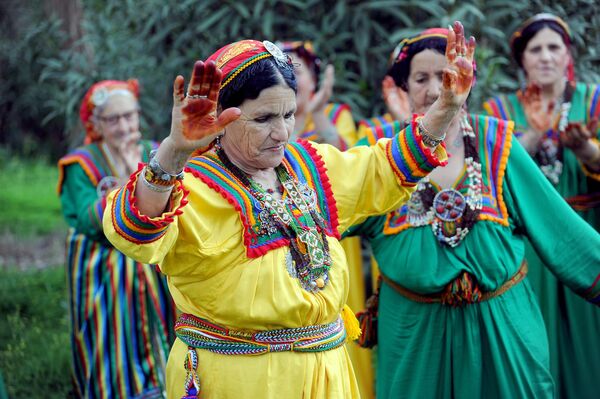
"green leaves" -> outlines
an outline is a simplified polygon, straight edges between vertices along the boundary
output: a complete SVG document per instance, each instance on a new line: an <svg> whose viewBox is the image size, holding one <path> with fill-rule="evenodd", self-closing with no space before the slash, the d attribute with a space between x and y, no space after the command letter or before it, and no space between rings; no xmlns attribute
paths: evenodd
<svg viewBox="0 0 600 399"><path fill-rule="evenodd" d="M479 111L482 102L492 95L518 87L516 64L511 59L508 46L510 35L523 20L541 11L553 12L567 19L573 33L579 80L600 83L600 49L600 15L593 0L566 0L549 6L542 0L516 2L505 0L381 0L371 1L345 0L258 0L254 2L241 2L233 0L186 0L166 2L162 0L83 0L83 38L68 38L60 22L37 12L33 0L11 1L22 22L13 24L15 39L0 42L0 55L8 61L0 83L3 95L0 99L0 120L9 132L2 140L17 148L23 135L33 135L38 142L55 143L53 154L65 152L64 143L79 144L83 136L78 119L78 107L85 90L96 80L138 78L142 86L142 127L146 136L158 139L165 137L169 128L172 83L177 73L189 77L194 60L207 58L216 49L229 42L249 38L275 40L312 40L320 57L337 69L334 101L349 103L357 119L384 113L380 89L390 53L400 40L428 27L445 26L459 18L468 32L477 38L478 81L469 99L472 111Z"/></svg>

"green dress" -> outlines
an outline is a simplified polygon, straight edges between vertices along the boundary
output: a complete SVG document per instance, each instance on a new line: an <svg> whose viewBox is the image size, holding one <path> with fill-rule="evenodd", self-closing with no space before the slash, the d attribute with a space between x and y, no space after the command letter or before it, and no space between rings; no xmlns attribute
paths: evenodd
<svg viewBox="0 0 600 399"><path fill-rule="evenodd" d="M512 123L484 116L470 116L469 121L477 135L482 173L482 209L477 221L461 242L453 248L440 244L434 235L430 224L415 226L411 224L406 205L386 216L372 218L348 231L349 235L361 234L369 240L382 274L394 282L418 294L438 293L465 271L474 276L483 292L495 291L519 270L525 251L525 240L528 236L535 249L553 272L568 286L591 301L600 301L600 252L590 249L600 247L600 236L574 213L552 188L521 146L512 140ZM541 313L529 281L525 278L503 294L485 301L460 307L415 302L400 294L386 282L382 283L379 297L377 398L551 398L554 394L554 386L549 367L548 343ZM467 174L463 174L453 187L467 196Z"/></svg>
<svg viewBox="0 0 600 399"><path fill-rule="evenodd" d="M591 306L569 290L549 272L531 244L527 243L526 256L529 263L531 283L539 299L542 312L547 328L550 345L551 369L556 383L558 398L578 398L599 397L597 382L600 377L600 341L597 336L600 329L600 309ZM572 204L582 218L600 232L600 175L591 173L585 170L570 149L562 149L562 172L554 186L560 195ZM575 86L567 121L587 123L589 119L600 116L600 86L579 83ZM515 121L515 135L519 136L523 132L527 130L528 123L523 109L515 93L496 97L485 103L484 107L492 116ZM548 132L547 136L556 138L558 133L555 129ZM535 157L535 161L539 164L539 158Z"/></svg>
<svg viewBox="0 0 600 399"><path fill-rule="evenodd" d="M77 397L96 398L164 398L165 361L174 338L175 310L165 278L156 267L138 262L120 252L109 243L103 233L102 218L106 205L106 194L116 182L109 154L104 144L93 143L76 149L65 156L58 163L60 175L58 187L64 216L70 227L67 239L67 277L71 323L72 378ZM143 161L147 162L150 150L157 144L143 140Z"/></svg>

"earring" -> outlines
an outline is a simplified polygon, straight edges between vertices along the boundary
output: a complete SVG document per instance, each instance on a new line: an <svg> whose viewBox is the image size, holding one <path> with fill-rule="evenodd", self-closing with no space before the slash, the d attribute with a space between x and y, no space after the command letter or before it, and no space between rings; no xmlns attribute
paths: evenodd
<svg viewBox="0 0 600 399"><path fill-rule="evenodd" d="M221 138L223 137L224 133L219 135L215 138L215 147L219 149L222 148L221 143Z"/></svg>

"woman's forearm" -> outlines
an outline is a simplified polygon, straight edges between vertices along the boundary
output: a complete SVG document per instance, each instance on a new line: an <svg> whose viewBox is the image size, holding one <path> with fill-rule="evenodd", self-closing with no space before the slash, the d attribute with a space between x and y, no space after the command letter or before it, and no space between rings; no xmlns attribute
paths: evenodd
<svg viewBox="0 0 600 399"><path fill-rule="evenodd" d="M165 210L169 202L172 190L157 191L155 186L145 180L143 173L138 176L135 194L136 200L136 204L141 214L150 217L156 217L161 215ZM166 138L161 144L154 157L162 169L172 175L176 175L182 171L190 155L186 152L177 151L172 145L169 138Z"/></svg>

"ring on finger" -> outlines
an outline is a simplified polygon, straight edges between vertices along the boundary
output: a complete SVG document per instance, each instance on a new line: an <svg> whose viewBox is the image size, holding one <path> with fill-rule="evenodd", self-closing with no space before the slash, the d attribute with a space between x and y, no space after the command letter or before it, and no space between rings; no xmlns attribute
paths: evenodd
<svg viewBox="0 0 600 399"><path fill-rule="evenodd" d="M187 98L192 99L207 99L207 96L205 95L187 95Z"/></svg>

